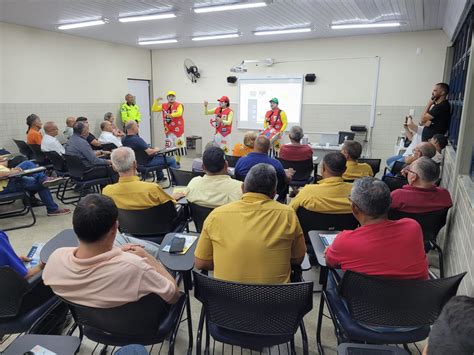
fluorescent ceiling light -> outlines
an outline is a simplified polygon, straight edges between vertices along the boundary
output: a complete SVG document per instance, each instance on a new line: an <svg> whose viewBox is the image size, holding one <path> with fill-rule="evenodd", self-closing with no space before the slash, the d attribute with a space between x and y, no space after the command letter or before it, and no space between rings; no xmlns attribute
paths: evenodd
<svg viewBox="0 0 474 355"><path fill-rule="evenodd" d="M65 30L79 28L93 26L102 25L108 22L107 21L106 19L99 19L101 20L88 21L75 23L69 24L60 25L56 28L60 30Z"/></svg>
<svg viewBox="0 0 474 355"><path fill-rule="evenodd" d="M331 24L331 29L349 29L368 28L373 28L394 27L399 27L403 25L403 23L399 22L381 22L379 23L364 23L342 24Z"/></svg>
<svg viewBox="0 0 474 355"><path fill-rule="evenodd" d="M191 37L192 41L198 41L213 40L231 38L236 38L240 36L240 34L238 33L233 33L231 34L212 35L207 36L203 36Z"/></svg>
<svg viewBox="0 0 474 355"><path fill-rule="evenodd" d="M311 32L311 28L297 28L296 29L292 29L272 30L256 31L255 30L254 35L260 36L265 35L272 35L285 34L302 33Z"/></svg>
<svg viewBox="0 0 474 355"><path fill-rule="evenodd" d="M159 39L155 40L142 40L137 43L140 45L146 45L163 44L172 43L176 43L179 41L176 39Z"/></svg>
<svg viewBox="0 0 474 355"><path fill-rule="evenodd" d="M118 20L123 23L130 22L146 21L153 20L164 19L175 18L176 14L172 12L168 12L166 13L159 13L147 15L134 16L124 17L119 18Z"/></svg>
<svg viewBox="0 0 474 355"><path fill-rule="evenodd" d="M198 7L193 8L194 13L206 13L223 11L232 10L236 10L254 8L264 7L267 6L266 2L255 2L247 3L249 2L246 2L242 3L238 3L219 5L208 6Z"/></svg>

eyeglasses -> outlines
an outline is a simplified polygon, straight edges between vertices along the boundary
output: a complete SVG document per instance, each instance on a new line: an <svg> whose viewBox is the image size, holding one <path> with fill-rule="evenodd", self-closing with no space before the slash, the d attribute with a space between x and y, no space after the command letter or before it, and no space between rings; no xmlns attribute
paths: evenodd
<svg viewBox="0 0 474 355"><path fill-rule="evenodd" d="M412 170L408 169L409 168L404 168L403 171L407 173L411 173L415 175L417 175L417 173Z"/></svg>

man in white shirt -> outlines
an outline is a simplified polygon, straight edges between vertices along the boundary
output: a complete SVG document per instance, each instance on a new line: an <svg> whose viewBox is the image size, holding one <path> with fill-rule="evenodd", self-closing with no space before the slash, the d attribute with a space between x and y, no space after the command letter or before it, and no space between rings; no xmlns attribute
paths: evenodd
<svg viewBox="0 0 474 355"><path fill-rule="evenodd" d="M59 132L58 126L53 122L46 122L43 127L45 133L42 140L41 145L41 151L46 152L54 151L61 155L65 154L65 148L61 144L57 138L56 138Z"/></svg>
<svg viewBox="0 0 474 355"><path fill-rule="evenodd" d="M122 143L120 139L113 134L113 126L111 122L109 121L103 121L100 126L102 132L98 139L98 141L102 144L108 144L112 143L113 144L117 147L121 147Z"/></svg>

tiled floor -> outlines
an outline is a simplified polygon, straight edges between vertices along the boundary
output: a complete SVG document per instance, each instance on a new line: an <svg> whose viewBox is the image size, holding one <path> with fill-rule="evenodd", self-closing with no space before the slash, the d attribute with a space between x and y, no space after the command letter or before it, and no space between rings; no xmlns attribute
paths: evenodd
<svg viewBox="0 0 474 355"><path fill-rule="evenodd" d="M8 232L9 239L18 254L23 255L27 253L34 242L46 242L61 231L68 228L72 228L72 214L58 217L47 217L45 207L38 207L34 209L37 216L37 223L32 227ZM304 319L309 341L310 354L317 354L316 339L316 322L319 305L320 293L313 293L313 309ZM336 354L336 340L331 321L327 318L323 318L322 340L327 354ZM187 347L187 332L186 323L182 323L176 343L175 354L185 354ZM195 339L201 307L200 303L191 295L191 303L194 338ZM24 221L27 217L19 217L6 220L7 219L0 220L0 229L7 228L13 224ZM96 344L85 339L79 354L92 354ZM305 280L317 280L318 276L318 272L315 268L304 274ZM300 332L296 338L297 354L302 353ZM189 168L191 160L183 160L182 165L183 168ZM159 346L153 348L152 354L158 354ZM160 353L166 353L167 347L166 343ZM216 353L221 354L220 344L216 348ZM4 350L7 343L0 345L0 351ZM286 349L280 348L280 354L286 353ZM231 353L230 348L226 348L225 353ZM417 346L421 349L423 345L421 343ZM100 347L94 353L99 354ZM65 207L73 208L72 204Z"/></svg>

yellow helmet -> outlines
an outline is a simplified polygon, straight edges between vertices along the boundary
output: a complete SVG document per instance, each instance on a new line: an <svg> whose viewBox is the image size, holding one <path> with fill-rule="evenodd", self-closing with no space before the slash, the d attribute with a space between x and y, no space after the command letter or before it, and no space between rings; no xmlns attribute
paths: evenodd
<svg viewBox="0 0 474 355"><path fill-rule="evenodd" d="M176 93L175 92L170 90L169 92L168 90L166 97L167 95L167 97L171 95L176 96Z"/></svg>

